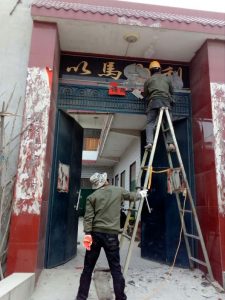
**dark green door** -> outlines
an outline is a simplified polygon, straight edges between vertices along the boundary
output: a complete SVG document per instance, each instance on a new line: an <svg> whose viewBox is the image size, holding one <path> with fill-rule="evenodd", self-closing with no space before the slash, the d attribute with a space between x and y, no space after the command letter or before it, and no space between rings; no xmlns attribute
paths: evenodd
<svg viewBox="0 0 225 300"><path fill-rule="evenodd" d="M60 109L57 116L56 127L55 147L52 171L51 195L49 201L49 205L48 228L46 246L46 267L50 268L64 263L76 255L77 249L78 212L77 205L80 187L80 183L82 159L83 128L71 117Z"/></svg>

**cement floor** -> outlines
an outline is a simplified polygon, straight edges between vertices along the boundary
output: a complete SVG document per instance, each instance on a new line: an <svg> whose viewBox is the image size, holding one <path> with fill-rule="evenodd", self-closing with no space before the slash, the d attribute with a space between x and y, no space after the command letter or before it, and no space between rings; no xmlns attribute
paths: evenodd
<svg viewBox="0 0 225 300"><path fill-rule="evenodd" d="M192 271L188 269L174 268L170 277L168 274L171 268L166 265L143 259L140 256L140 249L136 244L132 253L132 257L126 280L126 293L129 300L184 300L188 299L193 300L225 300L225 294L219 292L205 280L204 275L200 270L196 270ZM30 300L74 300L76 295L79 284L79 280L83 265L85 251L82 245L79 243L77 256L67 263L56 268L43 270L37 284L34 292ZM108 266L104 252L103 250L97 263L96 268L107 268ZM98 299L94 283L92 280L89 296L88 300L96 300ZM125 245L121 251L121 261L123 266L127 252ZM79 233L78 242L82 240L82 224L79 228Z"/></svg>

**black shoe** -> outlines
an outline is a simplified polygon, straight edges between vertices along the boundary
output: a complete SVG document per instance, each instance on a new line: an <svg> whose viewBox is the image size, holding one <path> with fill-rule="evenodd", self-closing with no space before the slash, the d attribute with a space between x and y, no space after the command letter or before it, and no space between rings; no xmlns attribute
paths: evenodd
<svg viewBox="0 0 225 300"><path fill-rule="evenodd" d="M167 149L169 150L167 151L175 152L176 149L174 144L173 143L169 143Z"/></svg>
<svg viewBox="0 0 225 300"><path fill-rule="evenodd" d="M153 145L151 144L153 143L150 143L148 144L144 147L146 150L151 150Z"/></svg>

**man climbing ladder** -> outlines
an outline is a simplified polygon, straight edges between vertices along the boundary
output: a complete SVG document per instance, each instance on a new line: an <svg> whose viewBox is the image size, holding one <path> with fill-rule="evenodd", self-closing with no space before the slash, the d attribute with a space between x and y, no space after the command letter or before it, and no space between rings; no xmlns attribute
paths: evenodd
<svg viewBox="0 0 225 300"><path fill-rule="evenodd" d="M131 237L128 252L125 263L123 275L126 275L128 269L135 238L139 222L144 201L147 203L147 190L149 190L151 186L151 178L154 171L152 166L158 140L160 129L161 128L163 134L170 170L179 169L174 167L171 151L167 146L166 134L169 130L174 147L174 151L178 162L184 185L181 193L181 189L174 189L180 217L182 229L187 251L190 267L193 268L195 263L206 267L209 279L212 283L214 280L209 260L204 241L198 219L194 203L184 167L177 142L175 135L174 130L169 111L167 107L162 107L160 110L153 143L151 148L146 148L143 158L140 171L137 182L139 183L144 171L145 173L142 195L137 212L133 233ZM193 239L199 242L203 255L204 260L200 260L194 257L191 250L189 239ZM196 233L194 234L187 232L184 217L185 214L192 214L194 223L196 228ZM121 236L121 244L126 236L126 229L127 221L126 221L123 232ZM163 116L166 120L169 127L165 128L163 121ZM130 213L134 207L131 205L127 218L129 220ZM186 209L185 205L188 200L189 202L190 209ZM172 177L172 184L176 186L175 178Z"/></svg>
<svg viewBox="0 0 225 300"><path fill-rule="evenodd" d="M159 110L162 107L167 107L169 110L172 117L171 107L174 103L173 96L173 91L174 91L171 79L171 77L161 73L161 64L157 61L152 61L149 66L151 77L147 79L144 85L144 98L147 103L147 107L146 112L147 116L146 135L146 144L145 149L151 149L153 144L153 135L154 131L157 121ZM167 146L170 151L174 150L174 146L173 143L172 138L169 132L166 134L167 142Z"/></svg>

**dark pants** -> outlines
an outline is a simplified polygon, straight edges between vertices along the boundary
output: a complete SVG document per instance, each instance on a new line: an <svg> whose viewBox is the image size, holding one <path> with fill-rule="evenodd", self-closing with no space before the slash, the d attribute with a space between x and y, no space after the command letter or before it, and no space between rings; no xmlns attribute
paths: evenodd
<svg viewBox="0 0 225 300"><path fill-rule="evenodd" d="M121 270L120 261L119 247L118 234L111 234L96 232L92 233L93 242L91 246L91 251L86 251L84 263L84 268L80 278L80 284L76 300L86 300L88 297L89 290L91 282L92 273L94 269L95 265L100 254L101 248L103 247L107 258L113 280L113 284L115 296L115 300L126 300L127 298L124 292L125 284L125 280L122 274Z"/></svg>
<svg viewBox="0 0 225 300"><path fill-rule="evenodd" d="M125 227L124 226L126 221L127 216L124 211L121 210L120 215L120 227L121 229Z"/></svg>
<svg viewBox="0 0 225 300"><path fill-rule="evenodd" d="M152 109L147 112L147 118L146 135L146 140L147 144L153 144L154 136L154 132L157 124L160 108L158 109ZM168 144L171 143L173 143L172 137L169 130L166 134L166 140ZM163 118L163 122L165 122L166 118L166 116L164 112ZM172 116L170 111L169 111L171 119L172 121Z"/></svg>

